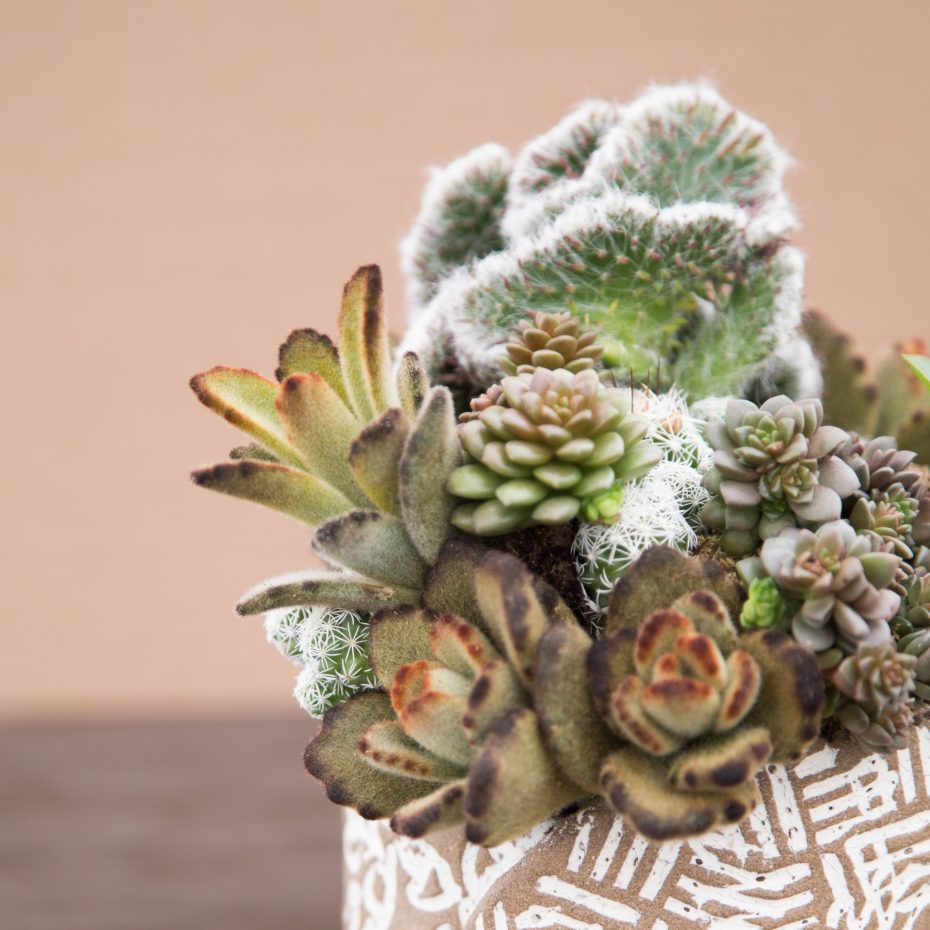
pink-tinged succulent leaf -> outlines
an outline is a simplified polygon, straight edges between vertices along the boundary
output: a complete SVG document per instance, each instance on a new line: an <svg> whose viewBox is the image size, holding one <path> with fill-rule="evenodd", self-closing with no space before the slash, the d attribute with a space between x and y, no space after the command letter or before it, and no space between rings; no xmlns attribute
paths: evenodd
<svg viewBox="0 0 930 930"><path fill-rule="evenodd" d="M343 380L338 351L329 337L308 328L293 331L279 349L279 365L274 375L280 383L292 374L303 373L314 373L320 375L346 405L350 405L349 397Z"/></svg>
<svg viewBox="0 0 930 930"><path fill-rule="evenodd" d="M510 554L494 551L485 556L475 574L475 587L479 604L487 627L494 628L493 641L501 641L507 656L522 684L529 688L532 683L537 648L541 637L553 622L561 622L559 608L560 600L553 590L539 585L522 562Z"/></svg>
<svg viewBox="0 0 930 930"><path fill-rule="evenodd" d="M191 475L194 484L254 502L286 514L314 527L351 507L350 502L338 491L320 479L306 472L282 464L252 460L241 460L197 469Z"/></svg>
<svg viewBox="0 0 930 930"><path fill-rule="evenodd" d="M396 384L402 410L411 422L415 420L429 389L429 380L425 370L416 353L406 352L399 360L396 373Z"/></svg>
<svg viewBox="0 0 930 930"><path fill-rule="evenodd" d="M486 663L501 657L489 640L479 629L453 614L446 614L439 617L430 629L428 634L433 653L437 659L449 668L470 679L474 678Z"/></svg>
<svg viewBox="0 0 930 930"><path fill-rule="evenodd" d="M717 595L707 590L697 590L678 598L671 607L689 618L697 631L710 637L724 652L733 649L737 642L738 631L725 605ZM742 597L742 588L737 596Z"/></svg>
<svg viewBox="0 0 930 930"><path fill-rule="evenodd" d="M404 706L399 715L399 721L406 734L436 755L462 766L468 766L474 754L474 749L469 742L467 733L460 724L466 710L466 700L464 696L437 690L425 690L422 695ZM439 680L437 684L446 684L442 676L436 676Z"/></svg>
<svg viewBox="0 0 930 930"><path fill-rule="evenodd" d="M725 791L697 791L679 790L670 784L666 767L653 758L630 746L613 752L605 761L601 773L601 791L614 809L633 825L645 838L657 841L684 839L705 833L715 828L739 822L752 810L760 797L754 780Z"/></svg>
<svg viewBox="0 0 930 930"><path fill-rule="evenodd" d="M489 848L517 838L541 821L557 813L565 807L586 797L586 793L568 781L560 774L541 739L537 716L526 708L515 708L499 719L489 733L482 749L471 764L465 801L466 839Z"/></svg>
<svg viewBox="0 0 930 930"><path fill-rule="evenodd" d="M396 673L401 667L421 660L428 661L433 658L428 632L437 618L433 612L406 605L379 611L371 620L369 634L369 654L371 665L376 677L383 687L389 690L392 686Z"/></svg>
<svg viewBox="0 0 930 930"><path fill-rule="evenodd" d="M611 597L606 622L606 632L610 633L623 628L638 629L643 620L659 608L670 606L680 597L699 590L708 590L720 599L731 616L738 616L744 597L743 589L736 579L716 561L689 557L669 547L658 546L647 549L624 574L616 586Z"/></svg>
<svg viewBox="0 0 930 930"><path fill-rule="evenodd" d="M467 699L466 710L461 722L468 735L469 743L474 746L480 746L496 721L505 713L516 706L529 706L529 697L508 664L502 659L496 659L485 664L475 678Z"/></svg>
<svg viewBox="0 0 930 930"><path fill-rule="evenodd" d="M710 791L732 789L750 781L771 756L772 747L767 730L758 728L741 729L734 733L706 740L682 751L675 759L669 771L669 780L674 787L695 791Z"/></svg>
<svg viewBox="0 0 930 930"><path fill-rule="evenodd" d="M244 616L257 614L275 609L311 605L332 606L364 613L372 613L397 604L409 604L416 601L418 595L415 590L383 585L356 578L343 572L310 571L291 573L266 580L247 591L236 606L237 613Z"/></svg>
<svg viewBox="0 0 930 930"><path fill-rule="evenodd" d="M465 780L459 780L438 788L429 795L411 802L394 813L390 819L390 826L395 833L412 838L419 838L429 833L456 826L464 822L464 800L466 785Z"/></svg>
<svg viewBox="0 0 930 930"><path fill-rule="evenodd" d="M339 322L339 352L342 375L353 410L362 422L368 422L384 410L397 405L398 400L392 378L389 345L383 306L381 274L377 265L360 267L345 286Z"/></svg>
<svg viewBox="0 0 930 930"><path fill-rule="evenodd" d="M476 542L463 537L452 537L443 544L436 562L428 570L423 585L422 601L425 606L439 613L453 613L480 627L500 650L504 649L502 641L485 622L477 601L474 579L477 567L488 552L487 548Z"/></svg>
<svg viewBox="0 0 930 930"><path fill-rule="evenodd" d="M370 501L358 486L348 465L348 459L351 445L360 428L359 422L335 392L319 374L292 374L281 384L277 401L277 409L291 445L298 453L309 471L326 481L359 506L369 506Z"/></svg>
<svg viewBox="0 0 930 930"><path fill-rule="evenodd" d="M589 651L586 661L586 668L590 691L597 711L602 718L609 718L613 694L620 682L634 672L634 654L636 639L636 631L629 629L623 629L609 635L604 636L594 642Z"/></svg>
<svg viewBox="0 0 930 930"><path fill-rule="evenodd" d="M367 426L352 440L348 454L348 467L357 485L380 510L396 515L401 513L398 477L400 459L409 433L409 423L399 408L391 408Z"/></svg>
<svg viewBox="0 0 930 930"><path fill-rule="evenodd" d="M576 784L593 794L598 793L600 767L604 757L617 746L617 739L605 725L597 711L588 686L587 655L592 643L590 638L578 625L561 623L550 627L540 640L534 679L535 704L544 741L560 769Z"/></svg>
<svg viewBox="0 0 930 930"><path fill-rule="evenodd" d="M635 672L642 677L648 678L656 661L663 655L672 651L680 636L694 632L694 626L690 619L680 612L670 609L661 609L645 617L638 631L634 651Z"/></svg>
<svg viewBox="0 0 930 930"><path fill-rule="evenodd" d="M904 355L903 358L911 368L918 379L929 392L930 390L930 357L918 355Z"/></svg>
<svg viewBox="0 0 930 930"><path fill-rule="evenodd" d="M685 740L693 739L710 729L717 716L721 703L719 692L704 681L688 677L670 677L647 684L639 696L640 706L649 717L674 736Z"/></svg>
<svg viewBox="0 0 930 930"><path fill-rule="evenodd" d="M405 805L430 793L434 787L433 783L395 776L375 769L364 760L358 751L359 740L370 727L378 723L393 719L394 715L387 695L379 692L362 692L331 708L324 715L322 729L305 751L304 762L309 773L325 784L327 797L336 804L353 807L366 819L378 819L388 816Z"/></svg>
<svg viewBox="0 0 930 930"><path fill-rule="evenodd" d="M722 733L728 731L743 721L757 700L761 684L761 674L758 666L750 654L744 650L738 648L727 657L728 683L722 694L720 709L714 728Z"/></svg>
<svg viewBox="0 0 930 930"><path fill-rule="evenodd" d="M793 763L801 759L819 733L825 694L819 664L814 653L780 630L770 629L751 632L740 637L740 646L754 658L761 674L761 686L754 706L744 721L746 726L762 726L769 732L773 748L772 757L773 762Z"/></svg>
<svg viewBox="0 0 930 930"><path fill-rule="evenodd" d="M454 499L447 489L450 476L461 460L461 448L456 431L452 397L447 388L436 387L428 394L406 441L399 465L399 494L401 511L411 539L428 565L434 563L450 530Z"/></svg>
<svg viewBox="0 0 930 930"><path fill-rule="evenodd" d="M465 773L463 768L430 753L406 735L396 719L377 723L368 728L359 739L358 750L367 763L377 769L399 776L425 781L442 783L462 778Z"/></svg>
<svg viewBox="0 0 930 930"><path fill-rule="evenodd" d="M426 567L419 554L413 546L400 520L389 515L367 510L354 510L329 520L318 527L312 541L313 548L329 563L341 566L366 577L409 588L419 589Z"/></svg>
<svg viewBox="0 0 930 930"><path fill-rule="evenodd" d="M644 711L641 701L645 687L640 677L630 676L621 681L615 689L612 696L607 719L617 734L651 755L666 756L680 749L684 741L668 731Z"/></svg>
<svg viewBox="0 0 930 930"><path fill-rule="evenodd" d="M251 436L262 446L284 463L304 467L301 458L291 444L276 408L278 385L255 372L219 366L191 378L190 385L200 402L239 429Z"/></svg>

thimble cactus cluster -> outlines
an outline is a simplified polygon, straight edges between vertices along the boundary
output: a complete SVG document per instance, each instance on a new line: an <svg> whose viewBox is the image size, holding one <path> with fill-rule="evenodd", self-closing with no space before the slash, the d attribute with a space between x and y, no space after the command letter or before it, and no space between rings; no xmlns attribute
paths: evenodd
<svg viewBox="0 0 930 930"><path fill-rule="evenodd" d="M414 321L396 353L390 348L377 267L361 267L344 288L338 344L312 330L296 330L281 347L275 381L243 369L213 368L190 382L200 401L250 437L226 462L194 471L195 483L284 512L309 526L311 548L324 567L273 578L245 593L239 613L264 614L268 639L300 669L294 692L303 709L324 720L304 759L331 798L412 837L454 826L485 847L512 840L547 818L599 796L636 831L655 842L692 837L745 818L758 800L756 775L764 765L798 762L818 738L856 740L865 752L888 752L904 746L930 693L930 370L916 343L873 373L822 317L800 314L801 262L786 238L795 221L780 183L786 159L767 131L702 85L653 90L629 107L589 102L514 158L498 146L484 146L432 177L419 220L404 249Z"/></svg>

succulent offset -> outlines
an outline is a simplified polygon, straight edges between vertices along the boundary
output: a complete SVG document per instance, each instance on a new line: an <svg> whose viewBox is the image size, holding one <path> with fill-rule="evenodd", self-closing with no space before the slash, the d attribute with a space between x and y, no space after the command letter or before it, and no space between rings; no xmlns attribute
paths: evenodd
<svg viewBox="0 0 930 930"><path fill-rule="evenodd" d="M739 557L754 551L760 539L767 539L792 526L823 523L841 517L842 501L861 487L855 471L835 454L849 440L848 433L823 423L822 407L818 400L794 402L780 395L758 407L747 399L727 402L724 420L707 423L707 436L715 451L713 466L705 477L705 486L715 495L702 514L708 526L721 532L721 544L728 554Z"/></svg>
<svg viewBox="0 0 930 930"><path fill-rule="evenodd" d="M597 332L592 329L582 331L578 321L569 313L550 313L536 312L530 320L524 320L519 323L512 338L504 344L505 353L499 363L507 374L533 373L536 368L565 369L573 373L594 368L603 355L604 349L597 341Z"/></svg>

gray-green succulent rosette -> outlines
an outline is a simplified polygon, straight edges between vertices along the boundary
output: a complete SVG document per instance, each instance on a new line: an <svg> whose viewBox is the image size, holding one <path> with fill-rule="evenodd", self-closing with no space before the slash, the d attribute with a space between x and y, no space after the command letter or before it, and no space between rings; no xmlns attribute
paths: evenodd
<svg viewBox="0 0 930 930"><path fill-rule="evenodd" d="M907 344L872 376L847 339L801 307L802 261L788 240L796 220L781 183L787 159L767 130L702 85L654 89L631 106L587 103L514 157L498 146L483 146L434 175L403 253L410 294L410 327L396 348L389 338L378 267L361 267L345 286L336 341L311 329L295 330L281 346L273 379L239 368L216 367L191 379L198 400L248 436L224 462L194 471L196 484L269 507L306 525L317 566L261 582L243 595L239 613L264 616L267 639L299 669L293 693L303 708L323 722L304 759L331 799L410 837L457 826L471 843L493 846L598 795L642 835L656 841L692 837L747 817L759 798L755 775L769 763L797 763L819 739L854 740L870 753L903 747L930 696L930 375L918 343Z"/></svg>

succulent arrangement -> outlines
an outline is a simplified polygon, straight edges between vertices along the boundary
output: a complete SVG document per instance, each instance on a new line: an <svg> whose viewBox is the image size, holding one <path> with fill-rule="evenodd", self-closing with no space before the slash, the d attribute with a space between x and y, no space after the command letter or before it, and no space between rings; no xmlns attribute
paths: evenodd
<svg viewBox="0 0 930 930"><path fill-rule="evenodd" d="M869 753L900 748L930 697L930 399L930 363L915 351L887 362L877 379L823 316L801 314L801 261L787 238L795 220L780 181L788 159L763 127L701 85L654 89L628 107L588 102L516 156L487 145L433 175L418 219L403 248L413 322L397 350L390 349L377 267L361 267L344 289L338 344L312 330L297 330L281 345L275 381L241 369L215 368L191 379L197 398L250 437L226 462L194 471L196 484L268 506L310 525L312 551L325 566L265 581L244 594L238 612L264 615L268 640L300 668L294 695L323 724L304 759L332 799L411 837L458 825L472 843L493 847L597 795L644 837L657 841L694 836L747 817L758 799L756 775L764 765L796 763L820 739L855 740Z"/></svg>

